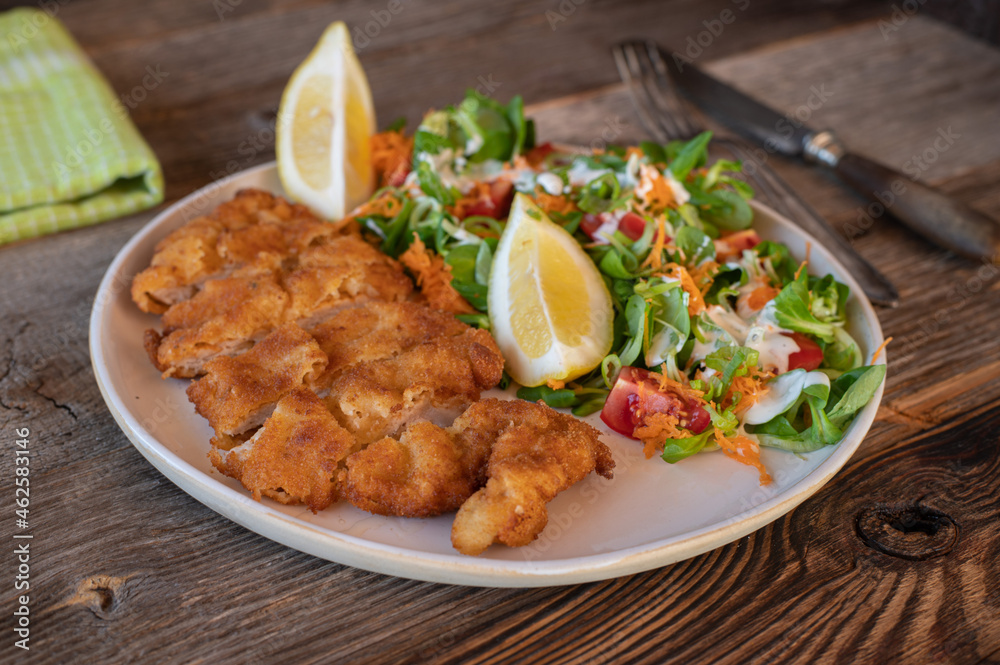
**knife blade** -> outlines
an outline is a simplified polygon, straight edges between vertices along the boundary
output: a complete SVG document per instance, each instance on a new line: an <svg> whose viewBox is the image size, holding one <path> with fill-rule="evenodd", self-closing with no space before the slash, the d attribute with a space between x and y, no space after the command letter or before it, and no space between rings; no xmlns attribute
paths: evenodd
<svg viewBox="0 0 1000 665"><path fill-rule="evenodd" d="M847 150L830 130L817 131L798 121L792 123L788 118L682 59L664 55L663 59L680 90L697 105L769 151L800 158L807 162L827 168L864 197L870 199L912 229L938 245L972 259L1000 262L1000 223L916 180L890 168Z"/></svg>

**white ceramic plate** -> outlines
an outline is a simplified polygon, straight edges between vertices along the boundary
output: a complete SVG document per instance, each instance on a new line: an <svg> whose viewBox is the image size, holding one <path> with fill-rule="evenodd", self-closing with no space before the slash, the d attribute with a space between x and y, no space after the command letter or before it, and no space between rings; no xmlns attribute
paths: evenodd
<svg viewBox="0 0 1000 665"><path fill-rule="evenodd" d="M596 414L586 419L603 432L617 464L612 482L592 475L551 502L549 525L534 544L522 548L492 547L479 557L460 556L450 545L451 515L422 520L373 516L342 502L314 516L306 508L254 501L238 483L214 471L207 457L210 428L185 399L186 380L162 380L142 349L143 330L157 326L157 317L139 312L129 297L131 277L149 265L155 243L173 230L233 196L238 189L252 187L282 193L274 163L243 172L198 191L158 215L121 250L108 269L96 297L90 325L90 347L96 379L113 416L137 449L161 472L190 495L221 514L270 539L322 558L377 572L427 581L480 586L547 586L607 579L663 566L730 543L787 513L826 483L849 460L873 422L883 389L857 416L841 444L802 456L765 448L762 457L775 482L761 488L756 470L728 458L721 452L698 455L674 465L644 459L638 443L608 431ZM883 342L876 313L851 276L813 240L810 272L833 275L850 286L849 329L868 355ZM787 243L795 257L804 257L808 235L762 206L756 206L758 229L763 237Z"/></svg>

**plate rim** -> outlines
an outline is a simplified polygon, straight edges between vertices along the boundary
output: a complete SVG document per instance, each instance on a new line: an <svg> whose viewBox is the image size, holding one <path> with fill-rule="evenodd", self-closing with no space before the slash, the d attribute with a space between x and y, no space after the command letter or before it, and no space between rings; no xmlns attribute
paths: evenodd
<svg viewBox="0 0 1000 665"><path fill-rule="evenodd" d="M791 486L755 506L726 520L681 534L617 550L571 558L538 561L492 560L413 550L324 529L278 511L200 471L160 442L129 412L125 402L111 384L102 343L103 319L115 299L114 282L137 246L194 201L259 174L277 169L275 160L230 175L209 184L180 199L153 217L120 249L107 268L96 293L89 323L89 343L92 367L101 395L120 429L143 457L180 489L215 512L268 539L322 559L388 575L431 582L481 587L532 587L576 584L615 578L669 565L726 545L780 518L817 492L846 464L867 435L882 399L885 382L851 424L844 439L826 459ZM849 287L876 344L883 341L883 333L875 309L846 268L810 234L767 206L753 200L752 205L821 251ZM886 364L887 356L883 353L877 364Z"/></svg>

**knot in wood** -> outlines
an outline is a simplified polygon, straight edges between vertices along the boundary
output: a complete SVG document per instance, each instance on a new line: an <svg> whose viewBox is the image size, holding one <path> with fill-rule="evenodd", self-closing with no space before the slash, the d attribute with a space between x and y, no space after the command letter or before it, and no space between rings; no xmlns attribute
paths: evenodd
<svg viewBox="0 0 1000 665"><path fill-rule="evenodd" d="M858 535L867 546L888 555L909 560L924 560L944 555L951 551L959 537L959 527L951 517L937 510L917 504L891 504L877 503L862 510L857 516L856 527Z"/></svg>

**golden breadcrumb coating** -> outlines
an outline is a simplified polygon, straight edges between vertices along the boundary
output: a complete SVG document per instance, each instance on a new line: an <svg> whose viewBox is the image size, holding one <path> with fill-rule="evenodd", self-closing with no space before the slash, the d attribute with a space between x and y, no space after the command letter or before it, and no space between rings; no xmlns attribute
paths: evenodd
<svg viewBox="0 0 1000 665"><path fill-rule="evenodd" d="M253 260L246 262L227 276L209 280L190 298L172 305L162 316L163 332L149 331L146 336L146 347L154 363L165 376L188 378L202 374L206 363L216 357L237 355L251 348L254 343L283 323L296 323L308 329L334 314L341 307L371 300L402 301L411 295L413 287L399 264L355 236L345 235L327 239L323 245L307 248L291 257L259 250Z"/></svg>
<svg viewBox="0 0 1000 665"><path fill-rule="evenodd" d="M218 435L234 436L260 425L273 409L280 398L295 389L303 386L311 388L314 381L327 366L327 357L313 338L296 324L286 324L271 333L246 353L236 357L219 357L207 363L205 376L191 383L187 390L187 395L199 414L206 418Z"/></svg>
<svg viewBox="0 0 1000 665"><path fill-rule="evenodd" d="M394 357L418 345L437 339L463 335L470 327L455 318L452 314L432 309L422 304L411 302L368 302L363 305L343 308L310 331L330 360L323 381L328 383L347 368L358 363Z"/></svg>
<svg viewBox="0 0 1000 665"><path fill-rule="evenodd" d="M343 482L343 496L358 508L378 514L411 517L428 517L454 511L480 487L490 445L468 446L450 431L426 421L418 421L407 426L398 440L387 436L347 458L347 470Z"/></svg>
<svg viewBox="0 0 1000 665"><path fill-rule="evenodd" d="M290 298L289 311L285 313L285 320L299 322L307 329L347 303L371 300L394 301L404 300L412 293L413 285L398 263L356 236L341 236L325 244L305 251L298 258L294 266L283 274L282 283Z"/></svg>
<svg viewBox="0 0 1000 665"><path fill-rule="evenodd" d="M231 277L207 282L202 290L192 298L173 307L184 311L174 313L170 321L184 321L185 327L167 327L162 337L154 331L147 331L147 348L154 363L166 376L193 377L203 373L204 364L217 356L236 355L250 349L256 341L262 338L283 322L283 314L288 302L288 296L271 274L263 273L247 277Z"/></svg>
<svg viewBox="0 0 1000 665"><path fill-rule="evenodd" d="M359 363L346 369L332 381L326 402L340 422L363 443L369 443L394 433L407 423L426 416L433 410L455 411L479 399L480 391L491 388L501 381L503 359L492 337L484 330L468 328L462 335L437 338L392 357Z"/></svg>
<svg viewBox="0 0 1000 665"><path fill-rule="evenodd" d="M220 205L209 215L197 217L159 242L155 248L150 267L134 277L131 291L133 299L143 312L164 313L169 306L192 297L207 279L222 277L243 264L254 262L261 251L283 255L295 254L340 232L336 227L316 217L304 206L292 204L281 198L260 190L249 189L238 192L235 198Z"/></svg>
<svg viewBox="0 0 1000 665"><path fill-rule="evenodd" d="M308 389L301 388L281 398L272 414L254 436L244 443L229 450L213 448L209 454L212 464L224 474L238 480L259 501L262 495L286 504L304 503L314 512L326 508L339 498L337 475L340 464L355 448L354 440L336 421L316 395Z"/></svg>
<svg viewBox="0 0 1000 665"><path fill-rule="evenodd" d="M546 526L548 518L547 504L560 492L568 488L595 470L610 479L614 465L610 451L599 439L597 430L570 415L560 413L546 406L518 400L511 401L489 399L473 404L455 423L451 429L467 432L467 436L495 436L488 464L486 486L475 493L459 509L452 527L452 544L460 553L477 556L495 542L513 546L523 546L531 543Z"/></svg>

